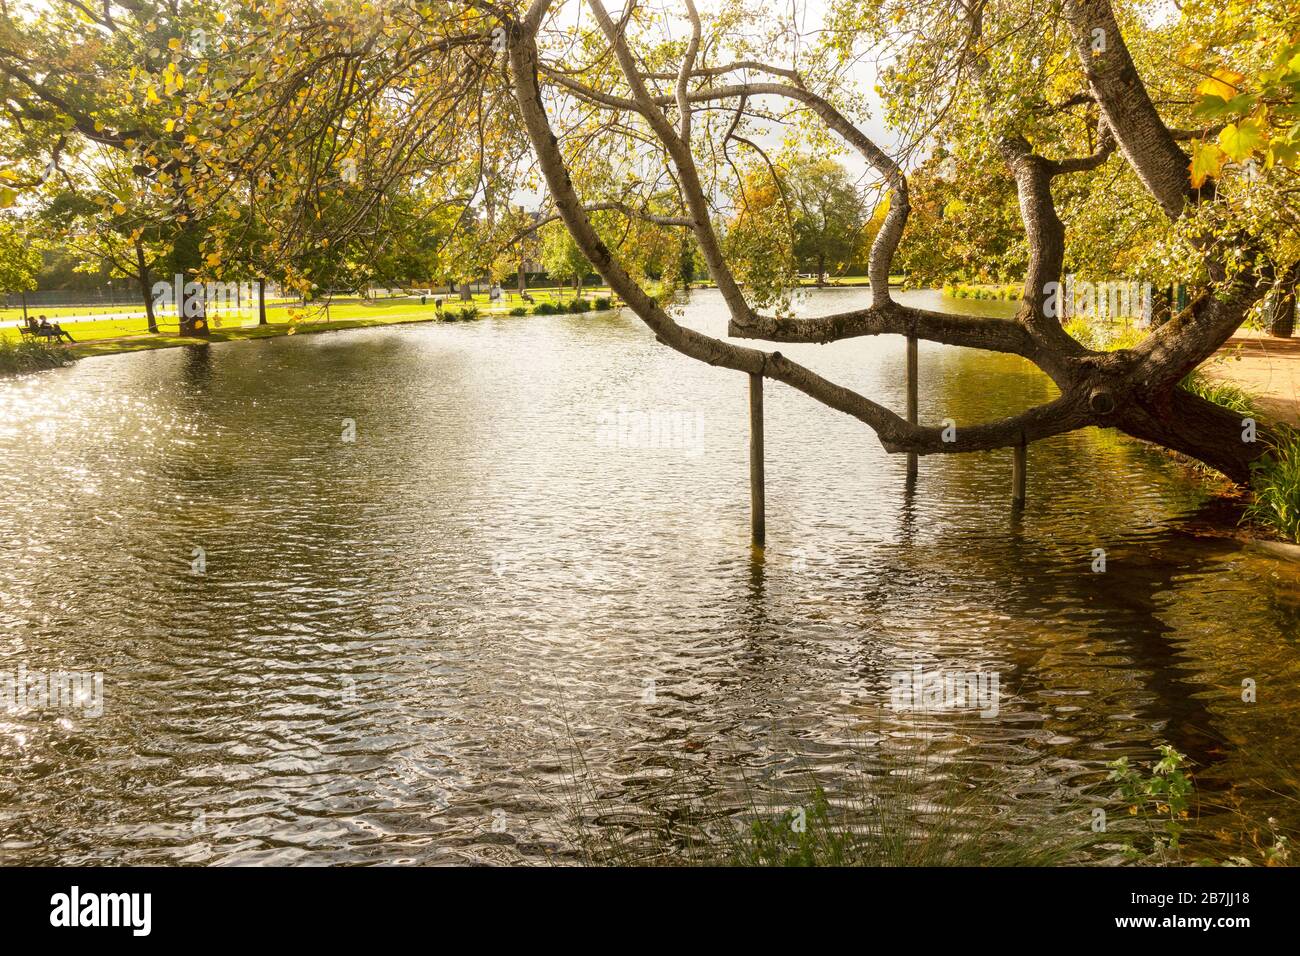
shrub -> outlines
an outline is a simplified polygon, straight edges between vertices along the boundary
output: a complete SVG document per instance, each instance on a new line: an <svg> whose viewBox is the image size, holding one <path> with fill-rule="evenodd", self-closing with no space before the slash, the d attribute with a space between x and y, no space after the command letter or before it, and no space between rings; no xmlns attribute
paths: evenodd
<svg viewBox="0 0 1300 956"><path fill-rule="evenodd" d="M612 301L610 297L597 297L594 301L594 308L599 311L609 310L612 306Z"/></svg>
<svg viewBox="0 0 1300 956"><path fill-rule="evenodd" d="M1132 815L1140 818L1147 832L1139 842L1126 835L1126 854L1135 859L1153 858L1163 862L1178 862L1182 835L1187 826L1194 787L1191 777L1183 770L1187 758L1169 745L1158 746L1162 758L1147 772L1130 766L1127 757L1121 757L1109 763L1109 780L1119 785L1118 796Z"/></svg>
<svg viewBox="0 0 1300 956"><path fill-rule="evenodd" d="M510 309L509 314L511 316L524 316L528 314L528 309L524 306L518 306Z"/></svg>
<svg viewBox="0 0 1300 956"><path fill-rule="evenodd" d="M984 285L957 283L944 284L943 290L944 294L955 298L991 301L1016 301L1022 295L1022 288L1015 284L991 285Z"/></svg>
<svg viewBox="0 0 1300 956"><path fill-rule="evenodd" d="M14 341L0 338L0 374L25 372L60 367L73 361L75 357L60 347L44 341Z"/></svg>
<svg viewBox="0 0 1300 956"><path fill-rule="evenodd" d="M573 313L584 313L591 310L591 304L588 300L581 298L576 298L569 303L568 310Z"/></svg>
<svg viewBox="0 0 1300 956"><path fill-rule="evenodd" d="M1132 326L1127 327L1114 325L1095 324L1083 317L1075 317L1065 324L1065 331L1085 347L1094 351L1116 351L1133 347L1140 343L1148 334L1145 330Z"/></svg>
<svg viewBox="0 0 1300 956"><path fill-rule="evenodd" d="M556 306L548 302L543 302L536 305L533 310L533 315L554 315L557 311Z"/></svg>

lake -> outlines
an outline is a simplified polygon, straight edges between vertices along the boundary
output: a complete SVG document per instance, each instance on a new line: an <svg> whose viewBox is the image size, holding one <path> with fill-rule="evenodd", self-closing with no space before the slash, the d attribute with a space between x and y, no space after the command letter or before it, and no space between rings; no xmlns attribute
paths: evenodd
<svg viewBox="0 0 1300 956"><path fill-rule="evenodd" d="M1244 549L1209 484L1160 452L1095 428L1030 446L1027 509L1012 514L1010 451L923 458L915 487L866 427L776 383L766 385L767 551L749 547L747 376L698 364L665 348L629 313L608 313L415 325L87 359L70 368L0 381L0 673L102 673L102 715L84 694L69 707L0 711L0 861L7 864L564 862L573 859L563 823L579 795L594 793L602 810L585 812L592 827L656 827L686 801L738 807L755 793L789 803L817 779L832 793L850 776L922 764L928 780L975 780L1007 827L1089 827L1085 806L1107 804L1106 763L1122 755L1146 763L1167 742L1194 761L1205 841L1215 829L1213 803L1237 804L1248 821L1300 826L1294 723L1300 715L1300 568ZM920 343L921 421L972 424L1051 399L1055 387L1023 359ZM903 409L903 339L891 336L780 351L896 410ZM925 673L997 674L997 709L899 710L890 689L917 666ZM726 316L715 291L698 291L684 307L686 324L722 335ZM865 306L865 290L814 292L802 307L810 313ZM1006 304L946 301L943 306L1005 315ZM937 292L902 297L935 306Z"/></svg>

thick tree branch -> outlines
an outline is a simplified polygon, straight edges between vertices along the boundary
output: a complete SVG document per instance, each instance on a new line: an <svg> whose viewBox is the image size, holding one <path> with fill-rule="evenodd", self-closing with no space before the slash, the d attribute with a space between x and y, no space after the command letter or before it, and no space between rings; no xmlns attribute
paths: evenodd
<svg viewBox="0 0 1300 956"><path fill-rule="evenodd" d="M1180 218L1191 193L1188 159L1158 114L1137 72L1108 0L1066 0L1064 8L1091 91L1127 160L1170 219Z"/></svg>

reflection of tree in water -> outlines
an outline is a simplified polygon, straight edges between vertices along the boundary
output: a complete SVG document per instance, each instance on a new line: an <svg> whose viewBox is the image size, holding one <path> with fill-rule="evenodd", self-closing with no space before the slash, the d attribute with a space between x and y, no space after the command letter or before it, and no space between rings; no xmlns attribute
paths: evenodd
<svg viewBox="0 0 1300 956"><path fill-rule="evenodd" d="M1105 762L1124 753L1146 760L1156 742L1167 742L1189 756L1206 790L1249 777L1250 755L1241 748L1243 732L1262 712L1233 713L1239 697L1238 670L1262 671L1267 665L1235 642L1245 617L1266 643L1286 620L1295 622L1295 587L1268 587L1269 575L1236 562L1241 546L1223 533L1235 511L1163 461L1134 463L1132 454L1148 457L1134 442L1111 443L1087 432L1037 446L1030 459L1034 490L1027 513L1016 517L1009 506L1009 463L961 459L967 466L937 470L934 459L924 459L918 487L901 486L894 540L850 557L839 554L821 577L794 582L774 558L751 566L744 599L734 608L745 640L737 656L737 700L747 700L755 719L766 718L791 687L859 680L877 701L908 640L932 632L940 668L958 633L961 660L993 660L1008 670L1002 676L1004 718L957 729L942 715L930 724L937 737L979 748L981 736L996 742L1009 723L1023 744L1056 757L1035 757L1021 770L1059 775L1069 788L1099 780ZM810 651L808 605L845 624L834 648L856 639L859 647L850 669L834 673L835 660L818 660ZM834 744L833 714L826 714L826 726L812 731L797 719L790 738ZM948 510L951 498L990 502L986 508ZM1105 547L1107 571L1092 573L1092 548ZM803 586L813 598L805 608L791 602L791 589ZM1204 528L1220 528L1219 538L1196 533Z"/></svg>
<svg viewBox="0 0 1300 956"><path fill-rule="evenodd" d="M188 393L197 398L207 391L212 379L212 347L208 343L184 347L183 351L184 355L180 383Z"/></svg>

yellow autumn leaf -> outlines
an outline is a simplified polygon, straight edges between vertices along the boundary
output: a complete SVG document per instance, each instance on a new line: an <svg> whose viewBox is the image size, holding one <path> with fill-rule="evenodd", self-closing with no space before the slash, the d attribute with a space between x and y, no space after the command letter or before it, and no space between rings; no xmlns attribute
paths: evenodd
<svg viewBox="0 0 1300 956"><path fill-rule="evenodd" d="M1204 96L1217 96L1226 101L1236 96L1239 91L1238 86L1244 78L1243 74L1225 69L1218 69L1212 76L1202 81L1196 88L1197 93Z"/></svg>
<svg viewBox="0 0 1300 956"><path fill-rule="evenodd" d="M127 209L124 203L119 202L113 205L113 209L114 213L118 215L122 215L126 213Z"/></svg>
<svg viewBox="0 0 1300 956"><path fill-rule="evenodd" d="M1189 168L1192 188L1198 189L1202 187L1206 179L1219 176L1223 166L1228 157L1218 145L1211 143L1204 143L1199 140L1193 140L1192 147L1192 156Z"/></svg>

